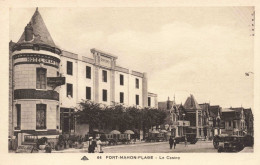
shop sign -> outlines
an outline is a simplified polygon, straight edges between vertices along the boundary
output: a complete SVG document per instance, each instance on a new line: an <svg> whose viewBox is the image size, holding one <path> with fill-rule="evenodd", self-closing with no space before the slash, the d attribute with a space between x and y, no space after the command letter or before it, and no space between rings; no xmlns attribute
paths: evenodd
<svg viewBox="0 0 260 165"><path fill-rule="evenodd" d="M47 55L42 55L38 54L38 55L33 54L35 55L29 54L18 54L14 56L14 64L25 63L29 63L27 64L33 63L31 64L39 63L43 63L49 65L47 64L52 65L58 67L59 65L60 60L58 58Z"/></svg>
<svg viewBox="0 0 260 165"><path fill-rule="evenodd" d="M65 84L65 77L47 77L47 84L51 86L60 86Z"/></svg>
<svg viewBox="0 0 260 165"><path fill-rule="evenodd" d="M186 121L178 120L176 123L177 126L190 126L190 121Z"/></svg>

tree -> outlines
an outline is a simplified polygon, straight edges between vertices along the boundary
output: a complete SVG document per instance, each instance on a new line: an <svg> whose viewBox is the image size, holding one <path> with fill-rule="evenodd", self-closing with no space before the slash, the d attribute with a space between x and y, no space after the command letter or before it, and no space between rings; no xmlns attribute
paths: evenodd
<svg viewBox="0 0 260 165"><path fill-rule="evenodd" d="M89 124L89 132L92 133L93 133L93 128L100 125L101 124L100 117L101 109L100 104L91 102L92 101L87 100L83 100L79 105L78 111L76 112L78 117L77 120L80 123L85 123Z"/></svg>
<svg viewBox="0 0 260 165"><path fill-rule="evenodd" d="M164 123L167 115L165 111L154 108L147 108L139 109L136 107L125 107L119 104L114 106L108 107L101 107L101 104L94 103L88 100L84 100L78 105L80 105L77 112L77 117L78 115L77 121L80 123L85 123L89 124L89 131L92 135L93 131L93 128L103 129L107 130L111 130L116 129L122 132L126 130L139 130L143 129L144 133L148 130L153 126L158 126Z"/></svg>

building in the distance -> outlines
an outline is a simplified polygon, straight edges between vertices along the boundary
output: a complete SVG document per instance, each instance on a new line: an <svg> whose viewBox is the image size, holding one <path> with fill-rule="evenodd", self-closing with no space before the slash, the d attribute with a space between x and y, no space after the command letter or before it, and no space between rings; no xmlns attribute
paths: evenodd
<svg viewBox="0 0 260 165"><path fill-rule="evenodd" d="M221 119L224 124L224 126L221 130L221 131L223 134L236 135L242 136L247 134L247 129L245 117L244 108L240 107L238 108L226 108L222 109L222 114Z"/></svg>
<svg viewBox="0 0 260 165"><path fill-rule="evenodd" d="M254 136L254 119L252 111L252 109L250 108L246 109L244 109L245 121L246 126L247 130L247 134L253 136Z"/></svg>
<svg viewBox="0 0 260 165"><path fill-rule="evenodd" d="M182 104L176 104L175 102L175 98L172 102L168 96L168 100L163 102L159 102L158 104L158 108L161 110L165 110L167 112L167 116L163 125L162 124L162 128L168 131L170 131L172 136L177 137L183 136L186 134L186 130L190 125L190 121L186 120L185 115L187 114Z"/></svg>
<svg viewBox="0 0 260 165"><path fill-rule="evenodd" d="M203 132L206 139L211 139L216 135L222 134L221 133L220 125L221 117L220 119L221 113L221 108L219 105L215 105L211 106L210 103L204 103L199 105L202 109L202 114Z"/></svg>
<svg viewBox="0 0 260 165"><path fill-rule="evenodd" d="M184 105L183 106L185 110L186 113L185 118L186 120L190 121L190 126L187 128L186 133L191 133L196 134L196 137L199 138L203 138L205 137L203 129L204 128L203 123L203 110L200 106L195 99L193 95L190 95L190 97L188 97Z"/></svg>
<svg viewBox="0 0 260 165"><path fill-rule="evenodd" d="M10 81L9 132L9 136L18 135L19 133L43 135L56 135L62 132L63 133L75 132L76 130L74 113L79 102L86 99L109 106L117 104L122 104L126 106L149 107L153 107L157 108L157 95L149 92L147 85L148 82L146 73L131 70L117 65L117 56L95 49L91 49L92 58L87 57L63 50L56 46L37 8L29 23L27 24L21 37L17 43L10 42L10 75L9 79Z"/></svg>

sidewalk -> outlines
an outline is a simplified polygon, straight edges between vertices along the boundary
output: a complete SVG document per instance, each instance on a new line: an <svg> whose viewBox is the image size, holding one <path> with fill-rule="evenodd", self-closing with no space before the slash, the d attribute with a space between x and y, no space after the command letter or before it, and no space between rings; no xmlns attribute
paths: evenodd
<svg viewBox="0 0 260 165"><path fill-rule="evenodd" d="M133 144L125 144L119 145L105 146L101 147L105 149L114 148L116 148L127 147L125 146L129 147L133 147L137 145L142 146L150 145L153 144L153 145L160 144L169 143L167 142L149 142L151 143L142 141L141 142L137 142Z"/></svg>
<svg viewBox="0 0 260 165"><path fill-rule="evenodd" d="M52 150L52 153L86 153L89 151L86 149L82 149L68 148L70 149L59 150L61 151Z"/></svg>

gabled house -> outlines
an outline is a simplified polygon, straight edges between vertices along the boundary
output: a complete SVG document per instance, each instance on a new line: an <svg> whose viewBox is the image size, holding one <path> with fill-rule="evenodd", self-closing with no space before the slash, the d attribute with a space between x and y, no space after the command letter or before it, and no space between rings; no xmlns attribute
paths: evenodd
<svg viewBox="0 0 260 165"><path fill-rule="evenodd" d="M212 136L221 134L220 125L221 127L221 107L218 105L213 105L215 106L210 106L209 109L209 114L208 118L210 129L211 127L211 132L209 133L209 137L214 137Z"/></svg>
<svg viewBox="0 0 260 165"><path fill-rule="evenodd" d="M188 97L184 105L183 106L186 112L185 119L189 121L190 121L190 126L186 128L186 133L192 133L196 134L197 139L198 138L202 138L204 137L203 128L202 110L202 109L199 105L195 99L193 95L190 95L190 97Z"/></svg>
<svg viewBox="0 0 260 165"><path fill-rule="evenodd" d="M223 134L236 135L242 136L246 134L246 128L245 117L244 110L241 106L240 108L226 108L222 110L222 112L221 119L223 120L225 127L221 129L221 130Z"/></svg>
<svg viewBox="0 0 260 165"><path fill-rule="evenodd" d="M159 109L164 110L166 110L168 115L167 116L164 125L161 127L169 131L171 131L171 135L175 137L184 136L185 134L185 128L189 126L190 126L190 121L185 120L186 111L185 110L182 104L176 104L175 101L170 101L168 97L168 100L164 102L159 102L158 105Z"/></svg>
<svg viewBox="0 0 260 165"><path fill-rule="evenodd" d="M236 108L231 108L231 109L235 110L235 118L233 122L235 127L234 132L234 134L238 135L242 135L240 136L247 134L247 130L246 126L245 117L244 109L243 107L240 107Z"/></svg>

